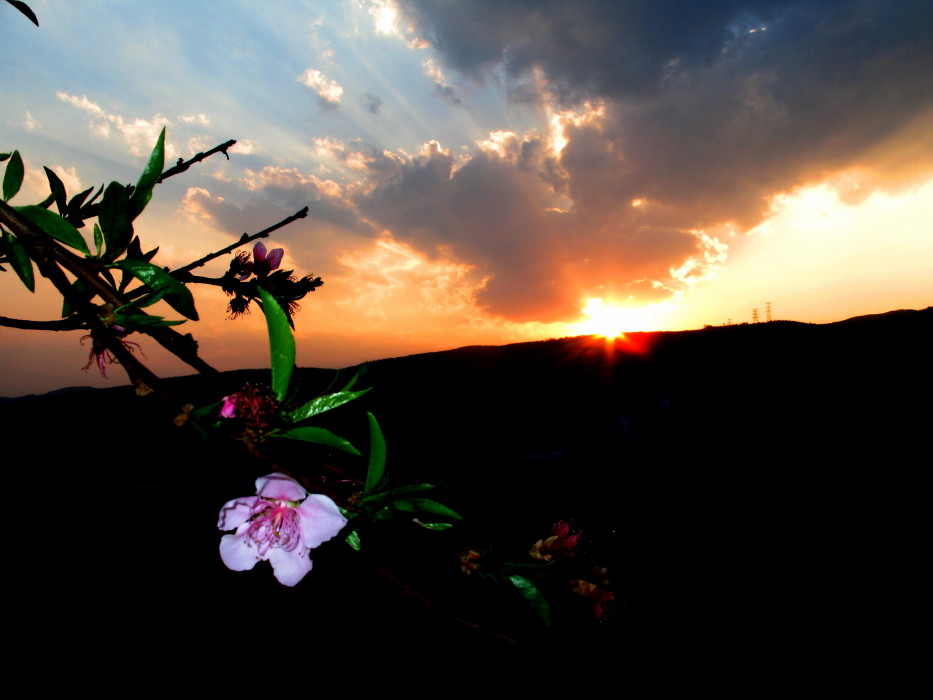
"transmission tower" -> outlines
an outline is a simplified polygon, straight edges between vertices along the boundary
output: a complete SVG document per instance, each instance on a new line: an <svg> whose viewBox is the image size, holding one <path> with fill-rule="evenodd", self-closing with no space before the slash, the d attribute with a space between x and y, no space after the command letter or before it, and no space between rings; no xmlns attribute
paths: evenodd
<svg viewBox="0 0 933 700"><path fill-rule="evenodd" d="M766 315L767 321L768 323L772 322L771 307L771 302L766 302Z"/></svg>
<svg viewBox="0 0 933 700"><path fill-rule="evenodd" d="M753 311L753 323L759 323L760 321L759 317L758 308L754 308Z"/></svg>

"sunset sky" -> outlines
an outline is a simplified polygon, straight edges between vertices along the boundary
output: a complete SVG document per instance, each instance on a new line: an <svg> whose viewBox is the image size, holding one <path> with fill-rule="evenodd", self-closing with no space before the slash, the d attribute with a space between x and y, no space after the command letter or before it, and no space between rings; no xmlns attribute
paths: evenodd
<svg viewBox="0 0 933 700"><path fill-rule="evenodd" d="M0 151L21 151L27 182L12 204L36 203L49 193L42 165L57 171L70 193L109 181L135 182L163 125L167 128L168 163L234 138L239 146L161 184L136 227L145 249L161 246L154 263L175 268L309 206L311 214L265 242L285 249L285 267L321 276L325 285L305 299L296 321L299 365L337 368L372 359L478 344L495 344L600 331L608 314L615 330L675 330L748 321L770 301L773 318L817 322L933 304L933 6L928 0L676 1L652 0L157 0L28 0L40 21L38 29L6 2L0 4ZM108 380L80 371L88 357L79 332L58 333L0 328L0 397L77 385L112 386L127 380L118 366ZM266 366L268 350L261 313L228 321L225 296L215 288L193 288L202 320L179 328L199 339L204 359L221 369ZM33 296L9 270L0 274L0 316L44 320L59 318L61 301L43 279ZM187 367L142 338L143 361L163 375L191 373Z"/></svg>

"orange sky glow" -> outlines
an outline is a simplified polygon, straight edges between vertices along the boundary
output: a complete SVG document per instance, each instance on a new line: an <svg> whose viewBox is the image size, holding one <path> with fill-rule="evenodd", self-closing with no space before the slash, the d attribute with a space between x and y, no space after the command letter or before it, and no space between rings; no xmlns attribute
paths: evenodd
<svg viewBox="0 0 933 700"><path fill-rule="evenodd" d="M321 276L325 285L304 299L296 319L299 366L339 368L370 360L479 344L499 344L574 335L688 329L766 319L767 302L773 318L817 323L933 303L933 86L928 70L933 30L898 39L912 10L870 3L874 15L845 24L830 6L811 15L793 3L735 14L728 2L697 9L695 37L658 25L662 45L631 46L633 65L657 69L628 73L622 56L603 57L603 35L629 36L630 24L650 21L597 3L555 4L555 13L571 13L579 32L577 53L559 51L544 19L530 30L521 5L492 4L500 28L487 38L467 15L454 17L443 3L385 0L306 7L235 11L229 31L243 41L204 46L194 55L173 39L205 9L178 8L183 17L164 19L141 3L125 3L107 19L120 41L82 54L71 37L86 19L66 3L48 1L40 28L4 16L4 31L17 55L0 82L8 101L0 120L0 151L21 150L27 177L13 204L37 203L49 192L42 165L55 169L71 194L108 180L133 181L163 124L173 160L237 137L237 148L159 186L136 228L145 249L159 245L158 264L173 269L310 205L311 214L265 242L285 249L284 268ZM80 331L58 333L0 328L0 397L39 393L70 385L113 386L127 382L118 365L104 378L82 368L89 356ZM192 287L201 321L180 327L198 339L203 357L220 370L268 366L268 349L262 312L228 320L227 299L216 287ZM0 274L0 316L41 320L58 319L62 301L43 279L31 295L10 271ZM821 28L837 22L876 48L855 59L853 83L836 89L834 49ZM157 375L190 374L190 369L143 337L140 352ZM133 32L146 31L165 57L163 65L140 56ZM145 87L119 93L121 82L136 85L123 65L138 59L135 69L152 78ZM80 61L80 70L65 70L51 48ZM262 42L279 37L279 60L270 59ZM820 67L802 75L796 51ZM208 265L205 274L222 275L230 258ZM612 59L619 74L599 72L600 61ZM694 39L703 32L713 50L700 52ZM284 109L270 108L273 88Z"/></svg>

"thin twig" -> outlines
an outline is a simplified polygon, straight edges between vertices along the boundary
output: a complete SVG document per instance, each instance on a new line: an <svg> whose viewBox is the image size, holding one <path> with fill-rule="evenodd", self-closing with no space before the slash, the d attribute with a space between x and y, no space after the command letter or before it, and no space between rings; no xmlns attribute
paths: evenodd
<svg viewBox="0 0 933 700"><path fill-rule="evenodd" d="M63 296L79 314L101 337L101 341L120 361L132 378L138 378L151 387L150 381L158 381L157 377L124 348L122 341L98 317L98 308L82 295L77 293L61 269L65 268L106 303L112 304L114 309L127 303L126 298L100 278L86 260L73 254L60 245L40 228L20 215L7 204L0 200L0 222L9 228L22 243L42 274L52 282ZM197 355L197 343L190 334L182 335L168 327L153 327L143 331L175 355L201 373L209 377L221 388L227 389L219 372Z"/></svg>
<svg viewBox="0 0 933 700"><path fill-rule="evenodd" d="M20 215L5 202L0 201L0 221L15 234L43 276L47 278L74 308L91 329L92 334L120 363L132 381L139 387L144 386L168 399L175 399L163 387L159 378L137 359L125 346L112 327L108 327L98 315L98 308L82 295L77 293L59 265L64 267L94 290L99 292L104 300L121 302L119 295L105 284L97 275L89 271L83 260L69 253L37 226Z"/></svg>
<svg viewBox="0 0 933 700"><path fill-rule="evenodd" d="M177 278L181 274L202 266L208 262L232 251L256 239L268 237L270 233L289 224L298 219L307 217L309 211L308 207L304 207L303 209L281 221L257 233L250 235L243 233L240 239L236 242L220 250L205 256L198 260L176 270L170 273Z"/></svg>
<svg viewBox="0 0 933 700"><path fill-rule="evenodd" d="M229 156L227 152L229 148L236 144L236 140L230 140L213 148L206 152L200 152L187 161L180 158L176 165L162 173L160 179L160 183L167 178L185 172L193 164L199 162L216 153L222 152L229 161Z"/></svg>
<svg viewBox="0 0 933 700"><path fill-rule="evenodd" d="M78 317L74 316L62 319L49 321L37 321L0 316L0 326L23 329L58 331L74 330L87 327L85 323Z"/></svg>

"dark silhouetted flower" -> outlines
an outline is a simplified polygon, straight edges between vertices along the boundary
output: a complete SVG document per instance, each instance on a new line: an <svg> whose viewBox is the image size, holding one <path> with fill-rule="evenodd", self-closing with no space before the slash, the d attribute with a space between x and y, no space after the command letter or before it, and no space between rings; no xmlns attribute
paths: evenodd
<svg viewBox="0 0 933 700"><path fill-rule="evenodd" d="M229 319L234 319L244 314L249 314L249 309L250 299L239 294L233 297L228 305Z"/></svg>
<svg viewBox="0 0 933 700"><path fill-rule="evenodd" d="M229 275L240 281L246 280L253 273L253 264L248 253L241 251L232 259L228 271Z"/></svg>
<svg viewBox="0 0 933 700"><path fill-rule="evenodd" d="M253 250L254 263L252 269L253 273L258 277L265 277L271 272L277 269L281 263L284 253L283 248L277 248L267 253L267 249L262 242L257 242Z"/></svg>
<svg viewBox="0 0 933 700"><path fill-rule="evenodd" d="M224 398L224 402L220 412L221 417L229 419L237 419L233 429L239 429L239 438L248 443L259 443L265 440L278 409L278 404L266 386L247 383L241 390Z"/></svg>
<svg viewBox="0 0 933 700"><path fill-rule="evenodd" d="M106 369L106 364L119 364L119 362L107 348L105 344L93 335L85 335L81 339L82 346L86 340L91 339L92 344L88 362L83 368L85 372L96 363L102 377L107 378ZM138 344L134 342L121 340L131 332L118 325L113 325L111 328L124 347L131 353L140 348Z"/></svg>
<svg viewBox="0 0 933 700"><path fill-rule="evenodd" d="M607 569L601 568L593 568L593 577L597 583L581 579L569 581L574 593L593 600L593 612L596 619L601 621L605 620L610 616L615 598L614 594L608 588Z"/></svg>
<svg viewBox="0 0 933 700"><path fill-rule="evenodd" d="M568 557L574 556L580 544L581 533L573 531L567 522L559 521L551 528L551 536L545 539L537 541L529 550L529 554L534 558L550 562L555 556Z"/></svg>

